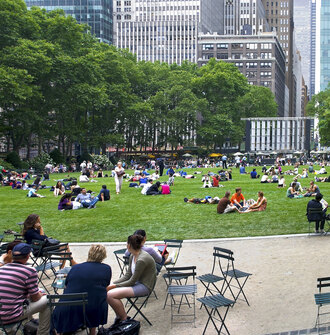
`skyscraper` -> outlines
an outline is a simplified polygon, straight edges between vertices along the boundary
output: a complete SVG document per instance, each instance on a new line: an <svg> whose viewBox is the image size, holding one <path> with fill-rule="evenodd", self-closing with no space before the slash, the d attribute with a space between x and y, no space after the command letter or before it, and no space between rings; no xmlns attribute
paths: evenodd
<svg viewBox="0 0 330 335"><path fill-rule="evenodd" d="M180 0L176 1L146 0L134 0L128 1L118 0L114 2L115 32L116 30L115 43L118 48L127 48L131 52L137 55L138 60L157 61L181 64L184 59L193 62L197 62L197 40L199 32L214 32L223 33L223 0L194 0L188 1Z"/></svg>
<svg viewBox="0 0 330 335"><path fill-rule="evenodd" d="M321 0L320 17L320 35L319 42L320 40L319 46L320 50L319 54L320 56L319 60L320 64L319 69L320 76L319 79L320 83L319 88L321 92L326 89L330 81L330 0Z"/></svg>
<svg viewBox="0 0 330 335"><path fill-rule="evenodd" d="M296 0L294 3L294 28L295 40L296 46L299 51L301 56L302 68L302 73L306 84L310 89L310 77L311 55L311 6L311 0Z"/></svg>
<svg viewBox="0 0 330 335"><path fill-rule="evenodd" d="M66 15L70 15L76 19L78 23L88 24L91 28L91 33L95 35L100 41L110 44L113 42L113 23L112 0L25 0L27 7L37 6L45 9L49 11L57 9L63 9Z"/></svg>
<svg viewBox="0 0 330 335"><path fill-rule="evenodd" d="M265 8L266 14L267 19L270 26L271 30L275 30L277 34L282 47L286 55L286 84L289 89L289 116L295 116L295 112L294 108L296 100L297 93L296 88L296 83L294 82L293 69L293 32L294 28L293 13L293 0L281 1L274 1L262 0Z"/></svg>
<svg viewBox="0 0 330 335"><path fill-rule="evenodd" d="M264 7L261 0L226 0L224 8L224 35L256 35L261 32L269 32L270 30L269 25L266 18L265 11Z"/></svg>
<svg viewBox="0 0 330 335"><path fill-rule="evenodd" d="M316 59L316 0L311 0L310 13L310 28L311 26L310 35L310 47L311 53L310 72L310 99L315 93L315 79Z"/></svg>

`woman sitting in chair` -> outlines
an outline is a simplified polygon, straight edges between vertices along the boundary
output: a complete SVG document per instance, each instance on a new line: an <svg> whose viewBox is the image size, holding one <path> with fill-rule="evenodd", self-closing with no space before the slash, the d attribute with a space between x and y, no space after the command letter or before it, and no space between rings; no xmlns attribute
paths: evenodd
<svg viewBox="0 0 330 335"><path fill-rule="evenodd" d="M71 269L66 279L64 294L80 293L84 292L88 292L88 303L86 307L86 323L91 335L95 335L97 326L107 324L108 309L106 288L110 284L112 272L110 266L101 262L107 257L104 245L92 245L89 250L87 262L82 263L75 266ZM53 319L54 327L58 333L73 333L83 326L84 322L82 311L82 306L62 306L54 308Z"/></svg>
<svg viewBox="0 0 330 335"><path fill-rule="evenodd" d="M45 234L42 225L41 226L40 216L36 214L30 214L26 219L24 222L23 229L23 236L26 241L27 244L32 244L32 240L35 240L44 241L48 238ZM52 250L54 251L58 251L60 250L66 252L70 252L69 245L64 245L66 246L59 246L59 250ZM73 265L77 264L72 258L70 266L71 265ZM66 266L65 265L65 260L61 266L62 267Z"/></svg>
<svg viewBox="0 0 330 335"><path fill-rule="evenodd" d="M156 280L156 267L154 259L145 251L141 249L144 238L139 235L132 235L128 237L127 246L128 251L130 252L129 267L126 274L112 284L108 286L107 300L109 304L113 309L116 314L115 324L116 323L127 319L127 315L121 299L131 297L146 296L153 290Z"/></svg>

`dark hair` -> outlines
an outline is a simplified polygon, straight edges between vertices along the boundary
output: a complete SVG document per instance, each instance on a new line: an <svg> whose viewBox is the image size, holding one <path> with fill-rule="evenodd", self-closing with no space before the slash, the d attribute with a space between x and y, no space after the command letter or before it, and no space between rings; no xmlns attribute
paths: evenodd
<svg viewBox="0 0 330 335"><path fill-rule="evenodd" d="M262 198L264 195L265 194L261 191L259 191L258 193Z"/></svg>
<svg viewBox="0 0 330 335"><path fill-rule="evenodd" d="M137 251L141 249L144 238L143 236L139 235L130 235L128 238L127 242L131 247L132 249Z"/></svg>
<svg viewBox="0 0 330 335"><path fill-rule="evenodd" d="M315 197L316 200L318 201L322 200L323 196L321 193L317 193Z"/></svg>
<svg viewBox="0 0 330 335"><path fill-rule="evenodd" d="M236 193L242 190L240 189L242 188L236 188L235 191Z"/></svg>
<svg viewBox="0 0 330 335"><path fill-rule="evenodd" d="M295 187L297 185L294 181L291 185L291 187Z"/></svg>
<svg viewBox="0 0 330 335"><path fill-rule="evenodd" d="M159 186L162 184L158 181L157 180L156 185L159 189Z"/></svg>
<svg viewBox="0 0 330 335"><path fill-rule="evenodd" d="M71 185L74 185L72 186L77 185L77 180L73 180Z"/></svg>
<svg viewBox="0 0 330 335"><path fill-rule="evenodd" d="M62 187L62 183L59 181L57 181L55 188L61 188Z"/></svg>
<svg viewBox="0 0 330 335"><path fill-rule="evenodd" d="M108 187L106 185L102 185L102 189L106 189Z"/></svg>
<svg viewBox="0 0 330 335"><path fill-rule="evenodd" d="M146 237L146 233L145 230L139 229L140 230L136 230L134 233L134 235L141 235L142 237Z"/></svg>
<svg viewBox="0 0 330 335"><path fill-rule="evenodd" d="M230 191L226 191L224 197L228 198L230 195Z"/></svg>
<svg viewBox="0 0 330 335"><path fill-rule="evenodd" d="M68 199L72 197L72 193L66 193L61 197L60 202L61 202L66 199Z"/></svg>
<svg viewBox="0 0 330 335"><path fill-rule="evenodd" d="M19 240L15 240L7 244L6 249L7 254L11 249L12 251L14 247L18 244L22 243L23 242Z"/></svg>
<svg viewBox="0 0 330 335"><path fill-rule="evenodd" d="M26 231L33 228L35 224L38 220L41 217L37 214L30 214L26 219L24 222L23 229L23 233L22 231L23 236L25 235Z"/></svg>

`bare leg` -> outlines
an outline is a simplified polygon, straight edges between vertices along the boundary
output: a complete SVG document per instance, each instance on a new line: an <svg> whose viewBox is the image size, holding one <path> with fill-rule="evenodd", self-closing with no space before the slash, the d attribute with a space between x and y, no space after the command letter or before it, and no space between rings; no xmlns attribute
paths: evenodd
<svg viewBox="0 0 330 335"><path fill-rule="evenodd" d="M96 335L96 327L92 328L89 328L90 332L90 335Z"/></svg>
<svg viewBox="0 0 330 335"><path fill-rule="evenodd" d="M127 319L127 315L123 304L121 300L122 298L129 297L134 297L134 292L132 287L119 287L121 288L116 288L109 291L108 290L107 296L107 300L108 304L112 307L117 317L118 317L122 320L126 320Z"/></svg>

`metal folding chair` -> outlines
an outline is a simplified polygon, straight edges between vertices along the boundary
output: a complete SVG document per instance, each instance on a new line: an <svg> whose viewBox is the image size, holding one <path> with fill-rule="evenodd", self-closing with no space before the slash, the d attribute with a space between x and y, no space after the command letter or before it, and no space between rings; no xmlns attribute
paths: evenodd
<svg viewBox="0 0 330 335"><path fill-rule="evenodd" d="M228 288L235 302L238 300L240 295L242 294L247 304L249 305L247 298L243 290L247 280L252 274L236 269L234 265L234 259L232 250L216 247L214 247L214 253L218 254L218 261L219 259L218 265L219 264L223 279L223 285L220 291L222 295L226 295L225 294ZM232 291L235 290L236 292Z"/></svg>
<svg viewBox="0 0 330 335"><path fill-rule="evenodd" d="M190 266L186 267L177 267L167 268L169 284L168 289L168 295L170 296L171 304L171 325L174 323L191 323L191 316L193 318L193 322L195 327L195 320L196 316L195 311L195 295L197 292L197 285L195 284L196 270L196 266ZM189 309L190 308L194 308L192 314L180 314L180 310L187 305ZM173 321L177 317L183 318L186 317L190 318L190 321ZM184 284L181 283L180 278L185 280ZM175 298L179 297L179 301Z"/></svg>
<svg viewBox="0 0 330 335"><path fill-rule="evenodd" d="M171 261L171 263L165 265L166 269L169 266L175 266L177 261L179 257L180 252L182 247L183 240L173 239L164 239L164 243L167 244L167 250L170 249L174 249L176 250L176 254L174 260Z"/></svg>
<svg viewBox="0 0 330 335"><path fill-rule="evenodd" d="M214 252L213 255L213 264L211 273L206 274L199 276L196 277L202 284L205 288L204 298L207 294L215 295L213 294L221 294L221 288L217 286L217 283L224 281L224 279L222 276L216 275L216 273L221 274L220 261L221 261L219 253Z"/></svg>
<svg viewBox="0 0 330 335"><path fill-rule="evenodd" d="M323 292L322 294L322 288L330 287L330 277L322 277L324 278L319 278L317 279L317 283L318 293L314 295L315 299L315 302L318 308L315 326L315 328L318 328L318 334L328 334L328 331L325 330L329 327L325 327L325 326L330 324L330 318L328 321L324 320L320 320L325 318L323 317L330 314L329 307L326 310L325 306L330 304L330 292Z"/></svg>
<svg viewBox="0 0 330 335"><path fill-rule="evenodd" d="M204 329L203 334L204 335L208 326L210 321L212 322L215 328L218 335L220 335L223 327L224 327L228 335L230 334L225 324L225 320L230 306L231 308L235 303L235 301L226 298L220 294L209 296L205 296L201 298L196 299L204 306L206 311L208 315L208 319ZM221 315L219 309L221 308L225 308L223 315ZM220 325L219 327L215 321L219 321Z"/></svg>
<svg viewBox="0 0 330 335"><path fill-rule="evenodd" d="M127 270L129 263L129 257L127 257L126 258L125 253L127 249L120 249L114 251L115 256L120 269L120 277L124 275L124 271Z"/></svg>
<svg viewBox="0 0 330 335"><path fill-rule="evenodd" d="M136 312L132 318L133 320L139 313L151 327L152 325L152 324L145 315L142 311L142 308L146 306L150 296L154 290L155 285L157 280L156 280L153 288L148 295L136 297L129 297L128 296L127 301L130 305L130 306L127 311L127 315L129 313L132 308L133 308L137 311Z"/></svg>
<svg viewBox="0 0 330 335"><path fill-rule="evenodd" d="M3 331L5 335L16 335L17 333L21 328L23 324L24 319L19 321L7 324L3 324L1 317L0 318L0 330L2 330ZM0 301L0 311L2 308L2 304Z"/></svg>
<svg viewBox="0 0 330 335"><path fill-rule="evenodd" d="M87 292L84 292L80 293L65 294L59 295L47 295L48 301L48 305L52 311L56 306L82 306L81 313L83 313L83 323L82 328L86 329L86 333L89 334L89 330L87 326L86 319L86 306L88 303L88 294Z"/></svg>

